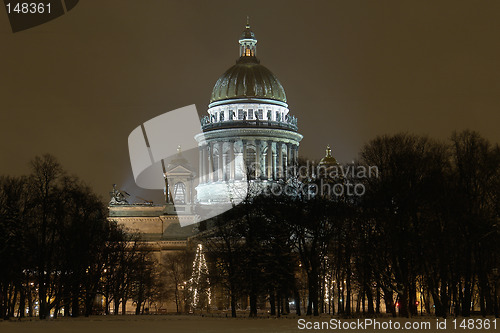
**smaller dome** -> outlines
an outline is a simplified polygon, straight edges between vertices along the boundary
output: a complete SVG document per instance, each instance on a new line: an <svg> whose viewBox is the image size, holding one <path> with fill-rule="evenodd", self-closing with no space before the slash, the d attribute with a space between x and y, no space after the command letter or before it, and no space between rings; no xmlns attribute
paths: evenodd
<svg viewBox="0 0 500 333"><path fill-rule="evenodd" d="M328 144L326 151L326 155L320 160L319 165L322 166L329 167L334 166L338 166L338 164L336 160L331 154L331 149L329 145Z"/></svg>
<svg viewBox="0 0 500 333"><path fill-rule="evenodd" d="M249 25L247 25L246 28L241 35L241 36L240 40L247 39L255 39L255 35L253 31L251 30Z"/></svg>
<svg viewBox="0 0 500 333"><path fill-rule="evenodd" d="M242 34L240 40L247 39L256 39L254 34L250 27L249 18L249 16L247 16L247 21L245 29Z"/></svg>

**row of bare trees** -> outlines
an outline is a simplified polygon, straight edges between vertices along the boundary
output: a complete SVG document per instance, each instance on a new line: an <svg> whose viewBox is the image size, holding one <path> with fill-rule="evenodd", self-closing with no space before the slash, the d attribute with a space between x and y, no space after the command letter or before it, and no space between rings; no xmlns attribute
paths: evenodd
<svg viewBox="0 0 500 333"><path fill-rule="evenodd" d="M75 177L68 176L53 156L46 155L34 158L31 164L31 175L23 177L0 177L0 316L6 318L14 316L38 316L43 319L50 315L56 316L60 314L76 316L83 314L87 316L98 311L109 313L112 301L115 315L121 303L124 313L126 301L132 298L137 305L137 311L142 311L145 303L156 290L156 272L150 258L137 240L107 220L107 211L105 205L91 190Z"/></svg>
<svg viewBox="0 0 500 333"><path fill-rule="evenodd" d="M362 184L365 190L362 195L312 195L299 192L295 195L263 195L247 200L228 212L209 221L200 237L206 246L211 262L212 282L223 290L235 317L238 300L249 298L250 316L256 316L260 303L270 302L272 314L288 313L290 303L295 304L297 314L301 314L301 303L307 315L318 315L322 312L337 313L349 316L356 310L370 315L381 312L382 302L388 313L408 317L421 312L434 313L438 316L457 315L468 316L477 310L483 315L499 315L500 274L500 147L492 144L475 132L466 131L453 134L448 144L425 137L406 134L377 137L362 148L360 161L350 166L376 166L379 171L378 177L352 173L327 179L331 183L347 187L355 183ZM299 179L302 184L324 186L327 176L310 173Z"/></svg>
<svg viewBox="0 0 500 333"><path fill-rule="evenodd" d="M287 314L294 308L297 314L318 315L323 312L349 316L356 312L372 315L385 310L393 315L410 316L425 312L440 316L455 315L470 316L475 310L484 315L499 314L500 273L500 148L472 131L453 134L448 143L438 142L427 137L405 134L377 137L362 148L359 161L346 167L377 167L377 176L347 172L334 177L327 172L291 173L299 177L290 183L302 189L277 195L273 190L259 196L250 196L234 209L201 224L198 238L205 246L213 295L230 307L232 315L248 301L250 316L254 316L269 303L271 315ZM134 302L137 314L144 313L153 300L175 299L178 312L190 310L189 280L193 256L189 251L162 257L163 275L137 237L128 234L107 220L107 211L101 200L77 178L68 176L52 155L34 158L28 177L0 177L0 316L5 317L17 316L88 315L95 313L125 313L128 300ZM344 189L341 195L319 193L318 188L337 185ZM348 194L353 184L362 184L362 195Z"/></svg>
<svg viewBox="0 0 500 333"><path fill-rule="evenodd" d="M500 261L500 151L499 145L493 145L475 132L466 131L453 134L449 144L438 143L427 138L401 134L377 138L363 150L362 156L364 163L378 165L381 171L381 178L369 179L367 184L368 194L362 199L363 215L374 224L366 234L372 274L376 281L398 296L400 314L406 316L416 314L418 301L416 297L417 290L427 298L426 306L430 307L430 297L437 316L445 316L450 313L457 315L470 316L472 309L479 310L482 315L498 314L499 298L498 288Z"/></svg>

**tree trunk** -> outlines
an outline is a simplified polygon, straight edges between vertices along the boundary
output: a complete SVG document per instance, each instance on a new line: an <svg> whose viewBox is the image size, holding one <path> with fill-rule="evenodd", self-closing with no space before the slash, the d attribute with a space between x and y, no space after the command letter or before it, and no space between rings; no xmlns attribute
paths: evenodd
<svg viewBox="0 0 500 333"><path fill-rule="evenodd" d="M345 283L346 295L345 308L345 312L346 316L351 316L352 307L351 292L352 292L351 287L352 266L351 265L351 257L349 249L346 249L345 260L346 270Z"/></svg>
<svg viewBox="0 0 500 333"><path fill-rule="evenodd" d="M380 288L378 284L377 283L376 290L376 306L375 310L376 314L380 314L380 309L381 297Z"/></svg>
<svg viewBox="0 0 500 333"><path fill-rule="evenodd" d="M249 316L253 318L257 317L257 292L254 290L252 290L250 294L250 312Z"/></svg>
<svg viewBox="0 0 500 333"><path fill-rule="evenodd" d="M409 317L408 304L408 289L406 285L403 289L404 290L400 293L398 293L398 297L399 301L398 300L399 306L399 314L401 317L405 317L407 318Z"/></svg>
<svg viewBox="0 0 500 333"><path fill-rule="evenodd" d="M270 304L270 315L276 315L276 311L275 296L274 291L271 291L269 300Z"/></svg>
<svg viewBox="0 0 500 333"><path fill-rule="evenodd" d="M367 313L371 315L375 313L374 309L373 300L373 296L371 287L367 284L365 287L366 296L368 304L367 305Z"/></svg>
<svg viewBox="0 0 500 333"><path fill-rule="evenodd" d="M471 269L470 265L471 265L470 251L471 251L470 247L467 247L465 262L464 290L463 294L462 309L462 316L469 317L471 313L471 300L472 296L471 287Z"/></svg>
<svg viewBox="0 0 500 333"><path fill-rule="evenodd" d="M382 290L384 294L384 298L386 306L386 313L391 313L393 317L396 317L397 316L394 302L393 297L393 292L386 288L382 287Z"/></svg>
<svg viewBox="0 0 500 333"><path fill-rule="evenodd" d="M297 316L300 316L301 314L301 303L300 294L296 286L295 285L294 290L295 304L296 308L296 312Z"/></svg>
<svg viewBox="0 0 500 333"><path fill-rule="evenodd" d="M126 305L127 301L124 297L122 300L122 311L121 313L122 315L126 315Z"/></svg>
<svg viewBox="0 0 500 333"><path fill-rule="evenodd" d="M412 280L409 287L409 312L411 316L416 316L418 313L417 307L416 288L416 282L414 278L410 279Z"/></svg>
<svg viewBox="0 0 500 333"><path fill-rule="evenodd" d="M179 297L178 284L176 281L175 286L175 297L176 309L176 313L179 313Z"/></svg>
<svg viewBox="0 0 500 333"><path fill-rule="evenodd" d="M42 319L46 319L47 315L47 305L46 296L47 298L46 291L46 287L44 286L45 282L43 278L42 277L39 287L39 318Z"/></svg>
<svg viewBox="0 0 500 333"><path fill-rule="evenodd" d="M74 292L72 296L72 312L71 310L72 317L77 317L80 315L78 291L76 292Z"/></svg>
<svg viewBox="0 0 500 333"><path fill-rule="evenodd" d="M231 306L231 314L232 318L236 318L236 298L234 292L231 292L230 300Z"/></svg>
<svg viewBox="0 0 500 333"><path fill-rule="evenodd" d="M114 305L114 313L112 314L117 315L118 315L119 311L119 307L120 301L119 297L115 294Z"/></svg>
<svg viewBox="0 0 500 333"><path fill-rule="evenodd" d="M26 288L24 288L22 287L20 291L19 310L19 316L20 318L24 318L25 316L25 312L26 294Z"/></svg>

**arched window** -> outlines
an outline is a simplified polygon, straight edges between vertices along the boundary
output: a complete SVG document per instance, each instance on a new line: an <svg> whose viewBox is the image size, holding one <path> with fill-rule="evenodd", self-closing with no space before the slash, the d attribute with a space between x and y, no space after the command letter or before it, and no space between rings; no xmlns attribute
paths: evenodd
<svg viewBox="0 0 500 333"><path fill-rule="evenodd" d="M186 188L184 183L180 182L179 182L175 184L174 189L174 203L179 204L185 204L186 202Z"/></svg>

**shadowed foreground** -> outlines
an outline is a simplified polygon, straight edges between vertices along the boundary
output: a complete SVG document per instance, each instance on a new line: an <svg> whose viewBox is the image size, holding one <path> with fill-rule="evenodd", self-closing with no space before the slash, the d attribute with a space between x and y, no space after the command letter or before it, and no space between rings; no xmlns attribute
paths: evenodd
<svg viewBox="0 0 500 333"><path fill-rule="evenodd" d="M298 329L298 318L259 318L255 319L245 318L212 318L196 316L151 315L149 316L98 316L87 318L59 318L55 320L38 320L38 319L18 321L13 320L0 322L0 331L8 333L27 332L47 333L62 332L90 332L94 333L107 332L135 333L146 332L198 332L202 333L209 332L287 332L316 331L312 329ZM380 322L399 322L403 328L405 322L417 323L430 322L431 329L401 330L406 331L445 332L454 331L452 322L453 318L447 319L447 329L436 330L436 318L423 316L409 320L402 318L376 318ZM312 327L314 321L321 322L328 322L332 318L327 316L318 317L300 317L306 322L310 322ZM352 329L353 332L380 332L386 330L380 329L367 328L363 329ZM494 318L489 318L492 327L484 332L495 332L493 324ZM322 331L346 331L340 328L330 328ZM336 318L342 322L346 321L351 322L358 319L345 320ZM483 318L474 318L474 320L483 320ZM497 318L497 330L500 322ZM387 331L398 331L394 329ZM438 320L442 322L443 318Z"/></svg>

